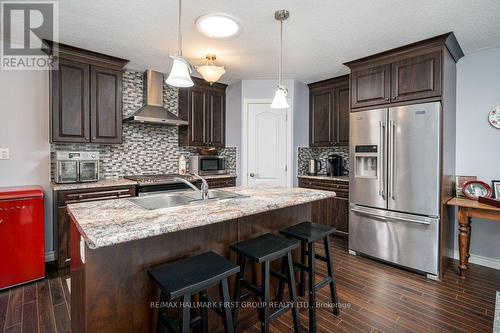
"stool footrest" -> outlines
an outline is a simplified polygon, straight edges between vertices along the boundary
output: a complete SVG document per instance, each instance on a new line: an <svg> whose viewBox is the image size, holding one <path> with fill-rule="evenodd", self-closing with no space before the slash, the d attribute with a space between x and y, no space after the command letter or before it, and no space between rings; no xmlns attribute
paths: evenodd
<svg viewBox="0 0 500 333"><path fill-rule="evenodd" d="M328 283L332 282L332 278L329 276L327 277L317 284L315 285L315 289L320 289L327 284L330 284Z"/></svg>
<svg viewBox="0 0 500 333"><path fill-rule="evenodd" d="M309 270L308 266L299 262L295 262L295 260L293 263L294 267L294 271L298 271L302 270L307 271Z"/></svg>
<svg viewBox="0 0 500 333"><path fill-rule="evenodd" d="M270 270L270 274L277 278L278 279L283 281L287 281L288 278L283 274L274 270Z"/></svg>
<svg viewBox="0 0 500 333"><path fill-rule="evenodd" d="M280 316L286 311L292 307L291 303L288 304L279 308L271 314L270 313L269 318L271 321L276 319Z"/></svg>
<svg viewBox="0 0 500 333"><path fill-rule="evenodd" d="M251 283L246 280L241 280L241 286L249 290L255 294L260 295L262 294L262 288Z"/></svg>
<svg viewBox="0 0 500 333"><path fill-rule="evenodd" d="M328 261L327 258L321 255L317 254L315 254L315 258L324 262L327 262ZM309 255L309 252L307 251L305 251L305 255Z"/></svg>

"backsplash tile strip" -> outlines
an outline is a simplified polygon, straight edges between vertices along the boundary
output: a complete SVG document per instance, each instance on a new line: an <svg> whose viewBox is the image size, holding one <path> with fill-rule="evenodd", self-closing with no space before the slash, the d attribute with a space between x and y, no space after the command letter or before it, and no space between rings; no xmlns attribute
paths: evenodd
<svg viewBox="0 0 500 333"><path fill-rule="evenodd" d="M308 170L308 166L309 160L314 158L321 160L321 168L317 174L326 174L326 160L330 154L336 154L341 155L344 159L344 166L347 171L349 170L349 151L348 147L342 146L335 147L316 148L306 147L298 147L298 176L307 175Z"/></svg>
<svg viewBox="0 0 500 333"><path fill-rule="evenodd" d="M196 152L196 148L178 147L178 131L177 127L147 124L123 123L123 144L106 145L100 144L63 144L57 143L51 144L51 167L52 179L54 179L55 169L55 152L61 150L88 151L98 151L100 155L100 178L120 177L125 175L140 174L178 173L178 160L181 155L188 157ZM127 71L123 73L123 116L128 117L143 105L143 72ZM178 89L171 87L164 83L163 97L164 101L164 106L167 110L176 114L178 113ZM231 174L236 174L236 147L228 147L219 151L220 155L226 158L226 167Z"/></svg>

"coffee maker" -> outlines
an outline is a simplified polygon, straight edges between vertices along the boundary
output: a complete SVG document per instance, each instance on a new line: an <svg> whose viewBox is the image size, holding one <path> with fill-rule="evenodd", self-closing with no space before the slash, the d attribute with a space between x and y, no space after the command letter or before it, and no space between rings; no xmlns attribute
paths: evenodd
<svg viewBox="0 0 500 333"><path fill-rule="evenodd" d="M328 156L327 161L327 176L342 176L344 173L344 160L342 156L337 154L332 154Z"/></svg>

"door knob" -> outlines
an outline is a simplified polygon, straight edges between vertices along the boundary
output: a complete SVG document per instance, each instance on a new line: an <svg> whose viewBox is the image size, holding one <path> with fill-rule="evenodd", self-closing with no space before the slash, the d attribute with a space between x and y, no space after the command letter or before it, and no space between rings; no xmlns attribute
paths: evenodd
<svg viewBox="0 0 500 333"><path fill-rule="evenodd" d="M254 173L250 173L250 177L254 177L256 175Z"/></svg>

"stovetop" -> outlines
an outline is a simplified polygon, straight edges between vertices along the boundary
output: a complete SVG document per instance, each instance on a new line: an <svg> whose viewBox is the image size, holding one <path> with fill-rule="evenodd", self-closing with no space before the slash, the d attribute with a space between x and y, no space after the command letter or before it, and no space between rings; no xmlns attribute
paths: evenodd
<svg viewBox="0 0 500 333"><path fill-rule="evenodd" d="M138 175L124 176L124 178L130 180L137 181L139 185L163 184L168 184L181 183L177 180L174 178L182 178L190 181L194 179L191 175L169 174L149 174L147 175Z"/></svg>

